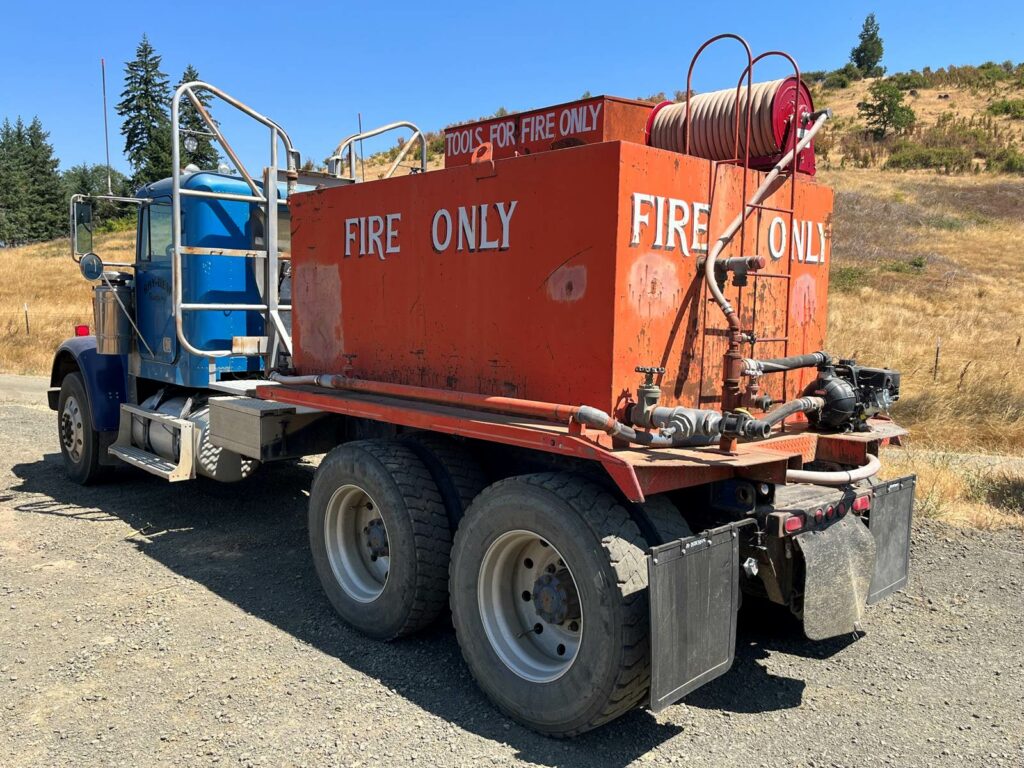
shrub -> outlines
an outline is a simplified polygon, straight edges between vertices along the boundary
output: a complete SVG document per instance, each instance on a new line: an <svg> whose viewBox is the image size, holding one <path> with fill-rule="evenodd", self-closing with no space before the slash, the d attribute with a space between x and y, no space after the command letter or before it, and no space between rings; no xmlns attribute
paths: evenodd
<svg viewBox="0 0 1024 768"><path fill-rule="evenodd" d="M926 169L936 170L945 173L963 172L970 168L972 159L969 151L961 147L928 147L909 140L901 140L895 146L886 163L886 168L899 170Z"/></svg>
<svg viewBox="0 0 1024 768"><path fill-rule="evenodd" d="M834 266L830 269L829 284L831 289L840 292L849 293L857 290L864 285L868 276L867 270L861 267L853 266Z"/></svg>
<svg viewBox="0 0 1024 768"><path fill-rule="evenodd" d="M1001 99L995 101L988 106L987 110L989 114L1000 116L1007 116L1013 119L1024 119L1024 99Z"/></svg>
<svg viewBox="0 0 1024 768"><path fill-rule="evenodd" d="M837 71L829 74L824 78L823 85L824 89L835 90L844 89L849 87L851 81L846 75Z"/></svg>
<svg viewBox="0 0 1024 768"><path fill-rule="evenodd" d="M906 132L916 121L916 116L913 110L904 104L904 94L889 81L878 80L870 86L868 99L857 104L858 112L878 139L882 139L891 128L897 134Z"/></svg>

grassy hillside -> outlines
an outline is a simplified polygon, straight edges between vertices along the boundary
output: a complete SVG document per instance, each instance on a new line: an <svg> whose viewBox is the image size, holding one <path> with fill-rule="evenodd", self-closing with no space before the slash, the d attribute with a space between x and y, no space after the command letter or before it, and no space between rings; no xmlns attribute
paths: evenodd
<svg viewBox="0 0 1024 768"><path fill-rule="evenodd" d="M1018 174L1024 171L1024 80L1011 80L990 83L985 87L951 87L942 85L903 89L904 103L913 110L917 120L911 129L898 136L890 133L881 142L871 136L858 113L858 103L870 99L869 89L876 79L863 79L841 89L825 89L820 84L812 87L816 107L830 107L835 114L817 142L821 165L827 169L854 167L916 167L947 171L942 162L952 158L960 171L1009 170ZM1000 103L1012 114L992 113Z"/></svg>
<svg viewBox="0 0 1024 768"><path fill-rule="evenodd" d="M93 325L90 287L81 276L77 266L71 259L67 239L10 249L0 249L0 372L23 374L48 374L54 351L62 340L74 335L74 325L82 323ZM108 261L132 260L134 256L134 231L97 236L96 249ZM26 333L24 307L28 305L29 327Z"/></svg>

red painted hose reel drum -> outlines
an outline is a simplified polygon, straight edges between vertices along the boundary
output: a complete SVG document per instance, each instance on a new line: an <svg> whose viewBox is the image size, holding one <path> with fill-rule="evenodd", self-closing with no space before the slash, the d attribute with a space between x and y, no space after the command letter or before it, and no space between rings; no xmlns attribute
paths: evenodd
<svg viewBox="0 0 1024 768"><path fill-rule="evenodd" d="M805 84L793 76L784 79L752 84L750 91L751 116L750 143L750 166L759 169L769 169L793 143L791 127L796 102L798 121L814 111L812 98ZM739 140L737 145L736 125L737 89L728 89L695 95L690 98L690 121L692 134L689 146L689 154L716 161L744 160L747 90L745 85L739 89ZM686 152L686 101L677 103L663 102L652 110L647 127L647 143L651 146L677 152ZM796 165L799 172L814 174L813 141L801 154Z"/></svg>

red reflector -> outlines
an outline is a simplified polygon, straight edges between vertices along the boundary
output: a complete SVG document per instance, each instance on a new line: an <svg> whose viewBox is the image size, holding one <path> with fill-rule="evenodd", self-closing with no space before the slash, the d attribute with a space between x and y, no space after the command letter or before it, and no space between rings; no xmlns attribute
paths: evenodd
<svg viewBox="0 0 1024 768"><path fill-rule="evenodd" d="M847 510L845 503L841 503L838 506L837 513L840 517L846 514Z"/></svg>
<svg viewBox="0 0 1024 768"><path fill-rule="evenodd" d="M831 519L835 516L835 508L830 505L825 512L826 518Z"/></svg>
<svg viewBox="0 0 1024 768"><path fill-rule="evenodd" d="M861 512L868 510L871 505L871 499L870 495L864 495L856 498L852 504L852 508L854 511Z"/></svg>
<svg viewBox="0 0 1024 768"><path fill-rule="evenodd" d="M800 530L804 524L804 519L802 515L791 515L784 521L784 528L785 532L790 533Z"/></svg>
<svg viewBox="0 0 1024 768"><path fill-rule="evenodd" d="M80 337L89 335L89 326L85 324L75 325L75 336Z"/></svg>
<svg viewBox="0 0 1024 768"><path fill-rule="evenodd" d="M816 522L821 523L824 517L823 509L819 509L815 511L814 516Z"/></svg>

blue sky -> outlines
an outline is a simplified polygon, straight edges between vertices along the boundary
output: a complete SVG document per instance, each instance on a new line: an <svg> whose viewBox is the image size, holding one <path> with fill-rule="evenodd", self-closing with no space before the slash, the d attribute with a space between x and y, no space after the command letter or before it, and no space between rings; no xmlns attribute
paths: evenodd
<svg viewBox="0 0 1024 768"><path fill-rule="evenodd" d="M889 71L1024 58L1024 2L860 2L682 3L668 16L665 3L401 2L352 3L179 1L174 3L5 2L3 43L0 47L0 118L39 115L65 168L81 161L103 162L99 59L107 59L113 162L127 171L114 105L120 95L124 62L131 58L142 34L147 33L173 83L191 62L203 77L280 122L304 155L323 160L341 138L355 130L357 112L362 112L364 127L409 118L428 130L488 113L502 106L513 111L573 100L585 91L631 97L683 89L690 55L704 39L723 30L744 34L756 52L774 47L788 50L806 70L835 68L845 63L865 15L873 9L880 22ZM736 50L723 43L703 58L694 86L701 91L734 85L741 66ZM263 133L235 129L241 152L257 166L266 143ZM758 80L779 74L766 66Z"/></svg>

